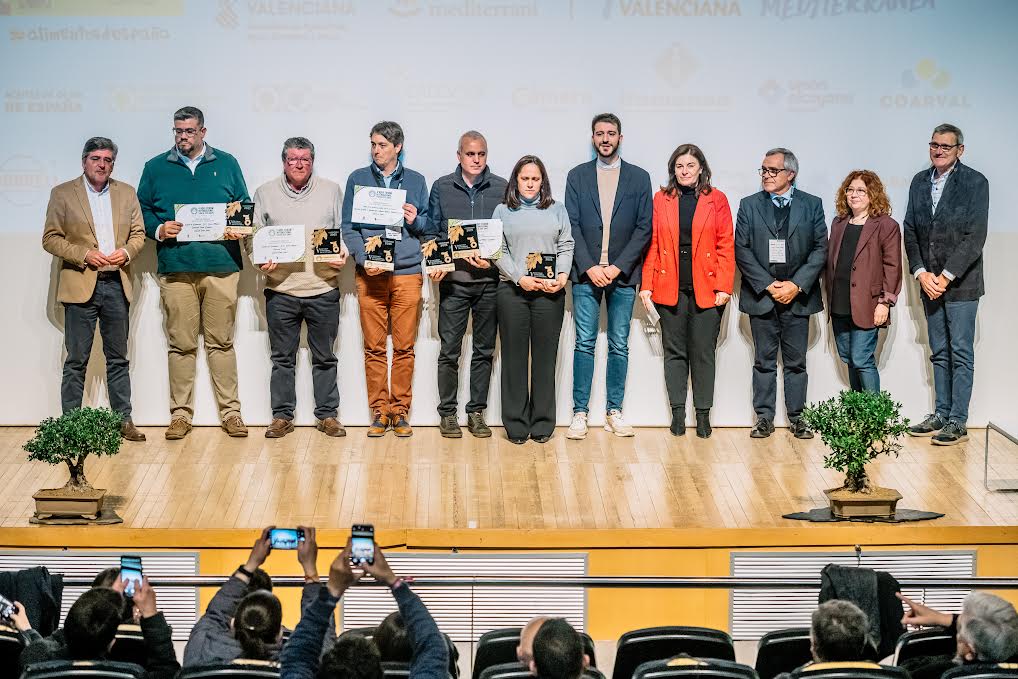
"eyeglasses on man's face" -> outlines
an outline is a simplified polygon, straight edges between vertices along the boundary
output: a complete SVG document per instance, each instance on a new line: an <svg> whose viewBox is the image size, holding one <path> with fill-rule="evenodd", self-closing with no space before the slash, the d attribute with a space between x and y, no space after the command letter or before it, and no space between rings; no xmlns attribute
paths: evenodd
<svg viewBox="0 0 1018 679"><path fill-rule="evenodd" d="M176 137L184 137L182 136L192 137L196 135L200 130L195 128L176 128L176 127L171 130Z"/></svg>
<svg viewBox="0 0 1018 679"><path fill-rule="evenodd" d="M782 172L788 171L786 168L770 168L761 166L758 170L759 175L762 177L769 177L773 178L778 176Z"/></svg>
<svg viewBox="0 0 1018 679"><path fill-rule="evenodd" d="M313 159L309 157L287 157L285 161L287 165L292 166L296 166L300 164L310 165L313 161Z"/></svg>
<svg viewBox="0 0 1018 679"><path fill-rule="evenodd" d="M935 151L939 150L944 152L948 152L955 148L961 146L961 144L940 144L936 142L929 142L929 147L931 151Z"/></svg>

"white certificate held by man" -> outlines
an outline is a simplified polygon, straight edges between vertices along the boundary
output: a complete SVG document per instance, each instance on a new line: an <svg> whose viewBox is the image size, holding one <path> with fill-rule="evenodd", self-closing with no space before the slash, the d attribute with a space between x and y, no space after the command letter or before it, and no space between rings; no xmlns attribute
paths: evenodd
<svg viewBox="0 0 1018 679"><path fill-rule="evenodd" d="M304 261L307 247L307 238L305 225L277 225L265 226L255 229L252 238L252 262L256 264L275 263L292 263Z"/></svg>
<svg viewBox="0 0 1018 679"><path fill-rule="evenodd" d="M226 203L206 203L202 204L175 204L175 220L183 225L181 230L176 237L178 241L214 241L223 239L226 226Z"/></svg>
<svg viewBox="0 0 1018 679"><path fill-rule="evenodd" d="M381 187L355 186L352 209L352 221L356 223L377 225L387 227L386 237L399 239L404 223L404 216L403 207L406 202L406 189L392 189Z"/></svg>

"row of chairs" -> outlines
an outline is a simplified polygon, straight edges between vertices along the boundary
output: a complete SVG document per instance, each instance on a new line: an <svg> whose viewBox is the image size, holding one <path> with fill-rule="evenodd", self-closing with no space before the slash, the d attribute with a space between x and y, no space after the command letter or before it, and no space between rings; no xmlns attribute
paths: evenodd
<svg viewBox="0 0 1018 679"><path fill-rule="evenodd" d="M642 665L684 654L691 657L731 662L736 659L732 638L723 631L707 628L682 626L648 628L627 632L619 639L612 677L616 679L658 679L654 677L637 677L637 671ZM490 631L481 636L476 647L472 679L524 679L530 671L516 661L516 648L519 643L520 628L506 628ZM789 672L811 660L808 628L793 628L768 633L759 640L755 674L760 679L770 679L783 672ZM893 660L895 666L913 657L954 654L953 638L943 630L934 628L905 633L898 641ZM140 628L134 625L121 625L109 660L141 664L145 651ZM15 667L22 647L16 633L0 629L0 666ZM604 679L598 668L593 640L583 633L585 649L590 661L589 679ZM387 679L405 679L409 669L401 663L392 663L386 670ZM369 637L373 635L374 627L346 631L357 632ZM453 658L450 664L450 678L455 679L459 674ZM232 673L213 676L236 676ZM666 671L657 667L654 672Z"/></svg>

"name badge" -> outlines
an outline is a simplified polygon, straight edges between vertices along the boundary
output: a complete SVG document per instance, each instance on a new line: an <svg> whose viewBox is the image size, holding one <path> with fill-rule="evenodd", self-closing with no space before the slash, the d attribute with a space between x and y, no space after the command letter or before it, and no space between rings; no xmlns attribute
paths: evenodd
<svg viewBox="0 0 1018 679"><path fill-rule="evenodd" d="M786 243L785 239L768 239L769 251L769 263L773 264L782 263L780 264L786 263Z"/></svg>

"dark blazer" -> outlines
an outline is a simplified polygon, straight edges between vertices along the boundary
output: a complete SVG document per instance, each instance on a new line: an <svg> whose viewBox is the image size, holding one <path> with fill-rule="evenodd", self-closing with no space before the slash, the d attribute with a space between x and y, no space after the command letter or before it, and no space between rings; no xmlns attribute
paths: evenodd
<svg viewBox="0 0 1018 679"><path fill-rule="evenodd" d="M987 179L982 174L958 161L948 177L935 214L933 213L930 178L932 170L926 169L916 174L911 183L907 208L903 223L905 248L911 275L922 267L936 276L946 270L956 277L948 286L941 299L948 302L976 300L984 294L983 265L982 253L987 234L989 196Z"/></svg>
<svg viewBox="0 0 1018 679"><path fill-rule="evenodd" d="M622 161L618 188L611 217L608 255L609 263L618 267L622 272L616 280L618 284L627 287L638 286L641 280L642 260L650 242L652 231L652 192L649 174L640 167ZM565 204L571 223L575 247L570 280L574 282L590 281L585 272L600 261L603 226L596 176L596 159L571 169L567 177Z"/></svg>
<svg viewBox="0 0 1018 679"><path fill-rule="evenodd" d="M850 300L852 321L859 328L869 329L874 327L873 319L876 306L881 303L894 306L902 284L901 237L898 223L887 215L868 218L862 228L854 255L851 276ZM832 299L835 272L849 217L836 217L832 222L824 281L828 302Z"/></svg>
<svg viewBox="0 0 1018 679"><path fill-rule="evenodd" d="M777 230L770 195L765 190L741 199L737 215L735 231L735 259L742 276L739 298L739 311L752 315L764 315L774 308L775 303L766 288L775 280L769 269L769 240L775 238ZM786 267L791 273L789 279L803 290L791 303L791 311L796 315L810 315L823 310L822 294L818 281L825 264L827 247L827 229L821 199L796 188L791 201L786 248Z"/></svg>

